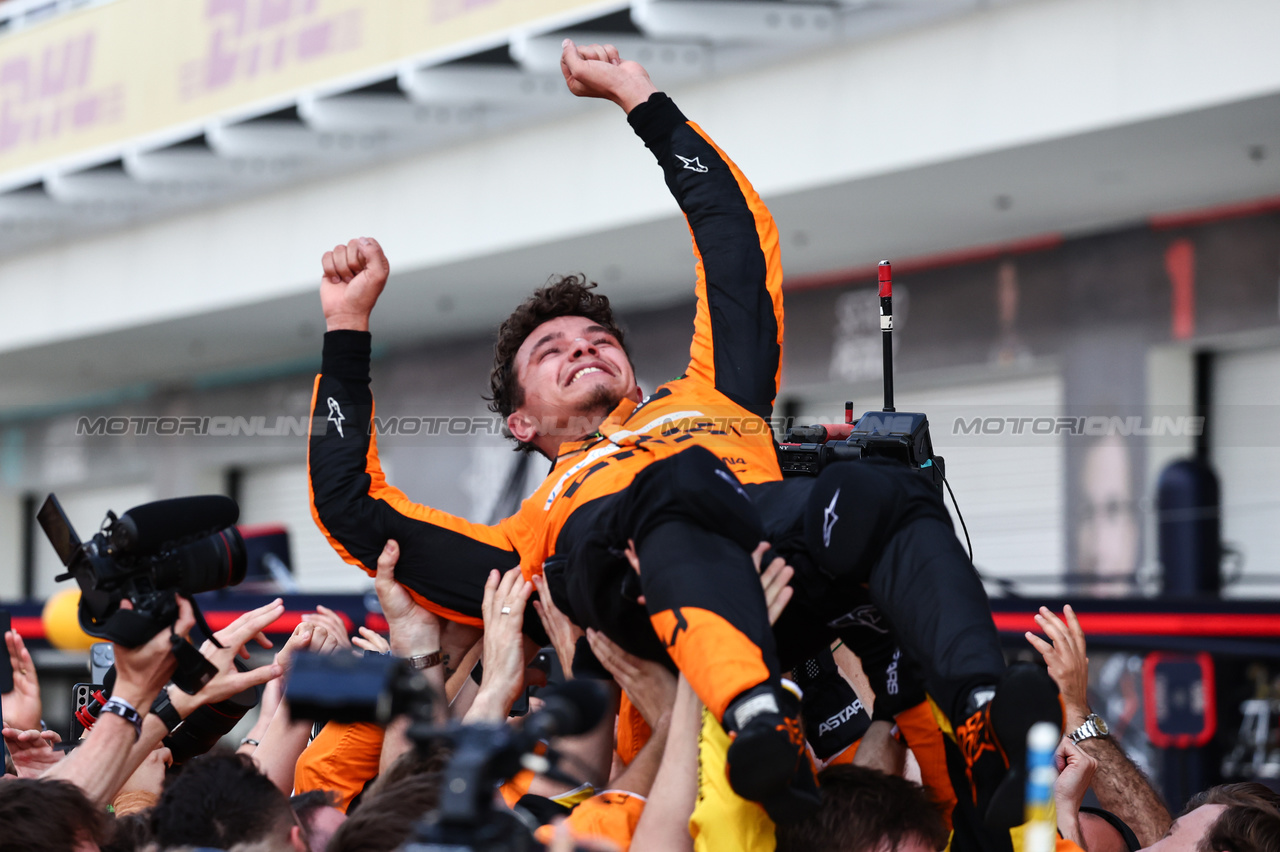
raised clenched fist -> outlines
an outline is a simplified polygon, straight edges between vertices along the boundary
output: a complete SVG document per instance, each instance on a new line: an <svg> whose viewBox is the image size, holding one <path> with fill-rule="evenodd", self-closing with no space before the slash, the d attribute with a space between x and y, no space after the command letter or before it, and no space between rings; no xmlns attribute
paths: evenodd
<svg viewBox="0 0 1280 852"><path fill-rule="evenodd" d="M381 247L375 239L362 237L336 247L322 257L321 301L329 332L344 329L367 331L369 316L387 281L389 274L389 265Z"/></svg>
<svg viewBox="0 0 1280 852"><path fill-rule="evenodd" d="M644 68L634 61L622 60L614 46L596 44L580 46L565 38L562 49L561 68L568 88L575 96L607 99L616 103L629 113L634 107L646 101L656 90Z"/></svg>

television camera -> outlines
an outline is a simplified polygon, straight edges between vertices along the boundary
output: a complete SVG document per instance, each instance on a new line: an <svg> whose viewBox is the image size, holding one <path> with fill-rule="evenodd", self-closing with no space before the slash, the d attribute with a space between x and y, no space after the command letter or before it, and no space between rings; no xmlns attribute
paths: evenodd
<svg viewBox="0 0 1280 852"><path fill-rule="evenodd" d="M87 543L80 540L55 495L50 494L36 516L67 571L56 578L57 582L74 579L80 587L79 624L87 634L131 648L141 645L175 622L179 613L177 598L238 584L244 577L246 568L244 541L233 525L239 517L235 501L221 496L200 496L157 501L134 507L118 517L109 510L101 528ZM185 692L193 695L216 674L216 669L187 640L175 635L171 638L178 663L172 682ZM202 632L213 637L195 601L191 602ZM131 608L120 606L127 599Z"/></svg>
<svg viewBox="0 0 1280 852"><path fill-rule="evenodd" d="M829 463L864 458L884 458L900 461L928 475L940 491L945 481L944 459L934 453L927 416L922 413L897 412L894 406L892 336L893 327L891 263L886 260L879 263L878 275L883 355L884 407L882 411L867 412L854 422L852 401L845 404L845 423L789 427L777 449L781 470L784 476L817 476Z"/></svg>

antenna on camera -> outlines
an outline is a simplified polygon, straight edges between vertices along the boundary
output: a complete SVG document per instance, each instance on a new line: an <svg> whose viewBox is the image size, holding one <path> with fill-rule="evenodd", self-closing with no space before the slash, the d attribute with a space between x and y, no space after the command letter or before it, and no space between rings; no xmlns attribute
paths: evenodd
<svg viewBox="0 0 1280 852"><path fill-rule="evenodd" d="M892 277L890 260L883 260L878 265L878 272L880 307L880 322L882 334L883 352L884 412L894 412L893 385L893 364L892 341L893 318L892 307Z"/></svg>

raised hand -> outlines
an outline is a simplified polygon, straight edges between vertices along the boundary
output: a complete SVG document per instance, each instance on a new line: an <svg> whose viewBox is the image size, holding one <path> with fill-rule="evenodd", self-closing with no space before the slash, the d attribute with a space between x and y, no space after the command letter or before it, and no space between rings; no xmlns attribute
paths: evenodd
<svg viewBox="0 0 1280 852"><path fill-rule="evenodd" d="M243 614L222 630L215 632L214 636L223 647L219 648L207 640L200 649L203 656L217 668L217 674L192 697L175 689L170 692L170 700L183 718L200 706L218 703L252 686L257 686L281 675L284 670L280 665L272 664L242 672L234 665L237 657L249 657L245 645L252 640L269 649L272 644L262 631L285 613L281 598Z"/></svg>
<svg viewBox="0 0 1280 852"><path fill-rule="evenodd" d="M26 730L4 727L1 733L12 758L18 778L33 778L38 777L65 757L65 753L54 749L54 746L61 742L60 736L54 731Z"/></svg>
<svg viewBox="0 0 1280 852"><path fill-rule="evenodd" d="M533 601L533 606L543 625L560 659L562 668L567 678L573 678L572 667L577 640L584 635L582 628L572 622L555 604L544 576L540 574L535 574L532 580L541 600Z"/></svg>
<svg viewBox="0 0 1280 852"><path fill-rule="evenodd" d="M677 690L677 677L659 663L639 658L624 650L598 631L588 630L586 634L593 653L603 666L613 675L616 682L626 693L651 729L656 729L660 717L671 710L674 704Z"/></svg>
<svg viewBox="0 0 1280 852"><path fill-rule="evenodd" d="M408 658L416 655L431 654L441 649L441 622L437 616L417 603L407 589L395 581L395 568L400 555L398 543L394 540L388 540L378 558L375 579L375 589L389 628L389 643L391 651L398 656Z"/></svg>
<svg viewBox="0 0 1280 852"><path fill-rule="evenodd" d="M390 267L381 246L372 238L362 237L336 247L322 257L321 301L328 331L346 330L368 331L369 316L387 282Z"/></svg>
<svg viewBox="0 0 1280 852"><path fill-rule="evenodd" d="M484 627L484 642L482 656L483 675L480 689L464 720L468 722L504 720L524 685L525 656L522 628L525 607L534 590L532 584L524 579L518 565L501 575L496 569L491 572L485 587L482 608Z"/></svg>
<svg viewBox="0 0 1280 852"><path fill-rule="evenodd" d="M789 584L795 570L780 557L775 557L761 573L761 565L763 557L770 547L769 542L761 542L751 555L756 568L760 575L766 601L769 623L774 625L793 596L794 590Z"/></svg>
<svg viewBox="0 0 1280 852"><path fill-rule="evenodd" d="M614 46L596 44L579 46L569 39L564 39L560 66L568 88L576 96L611 100L629 113L633 108L646 101L657 90L643 67L634 61L623 61Z"/></svg>
<svg viewBox="0 0 1280 852"><path fill-rule="evenodd" d="M39 729L42 716L42 707L36 668L20 634L15 629L4 632L5 649L1 653L7 651L11 665L14 689L0 697L5 717L4 722L19 730Z"/></svg>
<svg viewBox="0 0 1280 852"><path fill-rule="evenodd" d="M1065 708L1067 729L1072 730L1082 724L1089 713L1087 698L1088 678L1088 662L1085 637L1075 613L1069 604L1064 609L1065 623L1046 607L1042 607L1034 619L1052 642L1052 645L1029 631L1025 635L1028 641L1044 658L1050 675L1059 687Z"/></svg>
<svg viewBox="0 0 1280 852"><path fill-rule="evenodd" d="M352 647L343 617L336 612L322 605L318 605L315 613L309 613L301 616L301 621L316 623L324 627L330 636L334 637L340 647L347 649Z"/></svg>

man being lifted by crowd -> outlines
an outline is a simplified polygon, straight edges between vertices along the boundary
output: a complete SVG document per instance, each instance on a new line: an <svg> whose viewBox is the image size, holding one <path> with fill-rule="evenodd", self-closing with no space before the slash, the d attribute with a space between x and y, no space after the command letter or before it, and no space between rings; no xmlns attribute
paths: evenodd
<svg viewBox="0 0 1280 852"><path fill-rule="evenodd" d="M928 479L900 465L864 461L830 466L819 478L782 481L768 421L778 387L783 326L780 260L776 228L767 209L737 167L653 85L644 69L607 46L579 47L566 39L561 67L574 95L613 100L654 155L689 225L695 247L697 311L688 373L643 396L608 301L577 276L558 279L533 294L500 327L491 382L491 400L522 449L538 452L555 462L546 480L517 514L490 527L414 503L384 480L377 456L369 378L369 317L390 271L377 242L359 238L324 255L321 294L327 325L322 372L316 379L312 423L309 462L315 519L342 557L372 573L388 538L401 546L397 577L428 608L453 621L477 626L484 585L491 571L520 565L527 579L543 572L556 602L577 624L602 631L635 655L673 661L734 740L728 752L729 782L741 796L762 803L778 822L796 817L815 801L795 695L782 684L780 672L840 634L840 618L871 599L888 619L907 653L923 667L930 693L952 721L978 806L997 824L1021 822L1021 745L1030 724L1043 717L1062 724L1056 689L1045 674L1005 667L982 587L956 540L942 499ZM796 569L794 599L773 633L751 555L760 540L768 540ZM622 552L633 541L642 566L638 585Z"/></svg>

